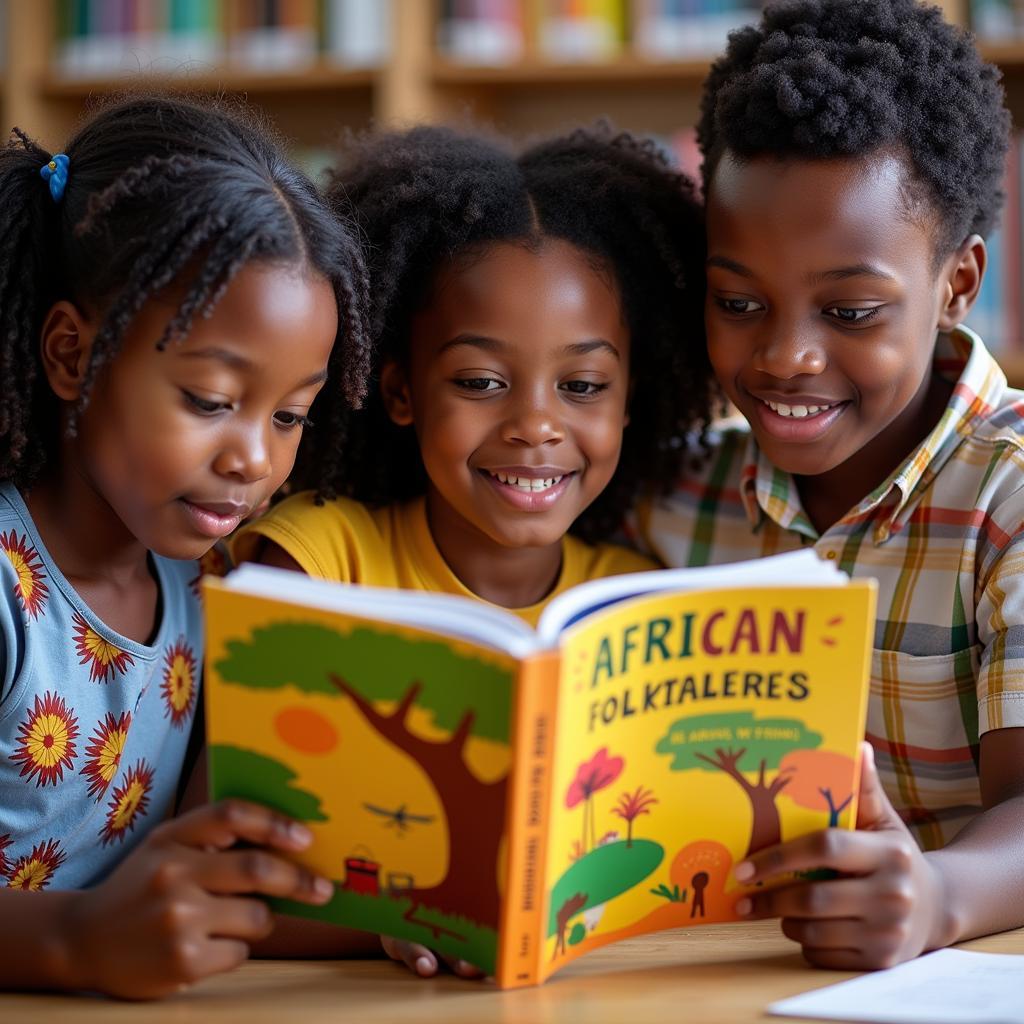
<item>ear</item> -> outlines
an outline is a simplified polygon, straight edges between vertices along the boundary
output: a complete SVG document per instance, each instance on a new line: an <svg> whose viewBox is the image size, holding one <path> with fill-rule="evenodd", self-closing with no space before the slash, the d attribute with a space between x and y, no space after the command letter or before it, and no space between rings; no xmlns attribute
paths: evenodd
<svg viewBox="0 0 1024 1024"><path fill-rule="evenodd" d="M51 388L58 398L68 402L77 401L81 394L82 386L96 333L96 326L72 303L62 300L51 307L44 319L41 332L40 345L42 364Z"/></svg>
<svg viewBox="0 0 1024 1024"><path fill-rule="evenodd" d="M975 303L981 286L987 261L987 252L984 240L979 235L970 235L946 263L942 273L943 304L939 314L938 329L945 334L962 323Z"/></svg>
<svg viewBox="0 0 1024 1024"><path fill-rule="evenodd" d="M390 360L381 367L380 384L380 391L385 410L392 421L399 426L407 426L413 423L412 401L404 369L395 360Z"/></svg>

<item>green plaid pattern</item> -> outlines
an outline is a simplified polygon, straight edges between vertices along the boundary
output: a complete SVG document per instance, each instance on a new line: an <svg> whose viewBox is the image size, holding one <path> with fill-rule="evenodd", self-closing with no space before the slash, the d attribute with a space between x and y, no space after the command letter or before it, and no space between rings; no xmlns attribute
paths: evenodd
<svg viewBox="0 0 1024 1024"><path fill-rule="evenodd" d="M672 494L640 509L632 525L636 541L671 566L717 564L768 555L813 544L820 556L833 561L853 577L875 577L879 592L867 729L886 791L925 849L944 846L981 808L978 772L979 736L990 729L1024 726L1024 392L1008 389L1005 377L978 337L964 327L939 341L935 367L957 384L940 424L887 480L820 536L802 511L794 480L765 461L747 428L725 428L712 438L712 453L701 469L680 482Z"/></svg>

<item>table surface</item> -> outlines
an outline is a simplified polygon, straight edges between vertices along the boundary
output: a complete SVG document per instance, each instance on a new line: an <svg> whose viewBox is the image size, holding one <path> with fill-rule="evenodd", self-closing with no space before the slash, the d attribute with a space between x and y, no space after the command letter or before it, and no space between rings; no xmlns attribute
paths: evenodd
<svg viewBox="0 0 1024 1024"><path fill-rule="evenodd" d="M851 973L815 970L805 965L796 946L782 936L774 920L669 931L626 941L586 955L539 987L502 992L485 982L469 982L449 976L420 980L390 961L253 961L234 972L207 981L182 994L157 1003L121 1003L96 997L0 993L0 1021L21 1024L85 1021L192 1024L284 1024L289 1021L373 1024L436 1021L452 1024L495 1022L502 1024L637 1024L677 1021L693 1024L782 1021L789 1018L765 1017L764 1009L770 1002L852 977ZM1024 928L966 943L963 947L980 951L1024 954Z"/></svg>

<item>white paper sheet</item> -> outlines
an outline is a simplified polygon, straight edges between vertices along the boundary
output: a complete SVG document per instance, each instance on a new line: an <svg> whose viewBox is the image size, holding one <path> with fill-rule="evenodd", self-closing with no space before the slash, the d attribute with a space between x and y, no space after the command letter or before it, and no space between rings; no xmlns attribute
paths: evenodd
<svg viewBox="0 0 1024 1024"><path fill-rule="evenodd" d="M895 967L770 1004L768 1012L776 1015L888 1024L1024 1024L1024 956L981 953L945 948Z"/></svg>

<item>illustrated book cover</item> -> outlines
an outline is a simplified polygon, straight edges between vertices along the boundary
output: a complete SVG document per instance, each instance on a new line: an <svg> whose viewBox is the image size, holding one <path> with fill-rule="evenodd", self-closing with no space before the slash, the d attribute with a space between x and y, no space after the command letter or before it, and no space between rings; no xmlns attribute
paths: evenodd
<svg viewBox="0 0 1024 1024"><path fill-rule="evenodd" d="M308 824L316 838L302 860L337 883L334 898L322 908L289 903L280 910L415 941L479 966L505 988L538 983L587 950L649 931L736 919L734 904L747 890L732 879L731 868L749 852L823 827L853 827L860 741L863 737L875 596L874 581L853 581L808 551L722 567L640 573L586 583L552 600L535 630L502 609L454 596L339 585L272 568L245 565L225 579L205 578L207 735L212 796L257 800Z"/></svg>

